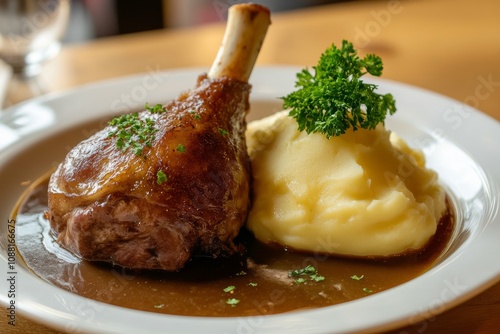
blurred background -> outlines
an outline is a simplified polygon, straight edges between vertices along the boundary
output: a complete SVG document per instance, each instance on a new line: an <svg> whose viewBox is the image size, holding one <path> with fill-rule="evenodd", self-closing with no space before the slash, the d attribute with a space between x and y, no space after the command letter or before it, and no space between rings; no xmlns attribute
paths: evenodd
<svg viewBox="0 0 500 334"><path fill-rule="evenodd" d="M155 30L176 29L226 21L229 7L236 4L251 1L265 5L274 13L346 1L348 0L149 0L145 1L125 0L0 0L0 110L36 96L42 95L54 89L49 83L54 80L43 80L42 72L46 62L59 54L61 44L73 45L112 36Z"/></svg>
<svg viewBox="0 0 500 334"><path fill-rule="evenodd" d="M66 35L63 40L64 43L76 43L103 37L137 32L157 29L186 27L226 20L227 10L231 5L249 1L239 0L149 0L139 2L135 0L71 0L71 15ZM300 8L339 2L344 2L349 0L271 0L263 1L255 0L251 2L264 4L274 12L288 11Z"/></svg>

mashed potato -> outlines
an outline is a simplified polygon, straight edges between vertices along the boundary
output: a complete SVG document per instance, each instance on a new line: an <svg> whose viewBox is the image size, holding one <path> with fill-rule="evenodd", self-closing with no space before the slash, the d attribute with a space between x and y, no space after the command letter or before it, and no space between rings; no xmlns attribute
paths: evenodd
<svg viewBox="0 0 500 334"><path fill-rule="evenodd" d="M436 173L424 168L425 161L422 153L411 149L398 137L381 126L373 130L350 131L341 136L328 139L323 135L298 132L295 120L285 111L249 124L247 132L247 143L254 176L254 201L247 225L259 240L266 243L275 242L295 249L353 256L388 256L403 253L424 247L435 232L439 221L445 210L445 193L438 184Z"/></svg>

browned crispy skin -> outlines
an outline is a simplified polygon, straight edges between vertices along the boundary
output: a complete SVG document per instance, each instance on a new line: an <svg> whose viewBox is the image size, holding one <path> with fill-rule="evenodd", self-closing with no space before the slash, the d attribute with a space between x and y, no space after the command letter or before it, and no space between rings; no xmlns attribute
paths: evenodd
<svg viewBox="0 0 500 334"><path fill-rule="evenodd" d="M157 133L151 147L146 147L142 156L137 156L130 150L122 151L116 147L116 138L109 136L110 128L105 128L73 149L51 177L49 187L49 208L47 216L62 245L85 259L111 262L128 268L178 270L195 254L205 254L213 257L230 256L239 250L233 242L245 220L249 206L250 165L244 140L245 116L249 108L250 84L225 77L210 79L203 75L198 78L196 88L179 96L176 100L166 105L167 112L156 115L144 110L139 117L156 118ZM158 185L156 173L162 170L168 180ZM185 153L176 149L180 143L185 146Z"/></svg>

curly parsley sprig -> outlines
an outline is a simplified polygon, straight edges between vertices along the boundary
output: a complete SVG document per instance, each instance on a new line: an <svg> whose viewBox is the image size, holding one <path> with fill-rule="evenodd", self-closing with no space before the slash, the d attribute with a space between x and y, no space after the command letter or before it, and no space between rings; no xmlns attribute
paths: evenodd
<svg viewBox="0 0 500 334"><path fill-rule="evenodd" d="M380 123L384 122L387 113L392 114L396 111L395 101L391 94L380 95L375 92L377 85L363 82L360 78L367 73L376 76L381 76L383 65L381 58L371 53L360 59L351 42L344 40L340 49L333 44L321 56L312 74L307 68L297 74L297 80L295 86L301 88L282 98L285 108L291 108L289 115L297 120L299 132L304 130L308 133L318 132L322 133L328 138L343 134L350 128L356 130L360 128L373 129Z"/></svg>

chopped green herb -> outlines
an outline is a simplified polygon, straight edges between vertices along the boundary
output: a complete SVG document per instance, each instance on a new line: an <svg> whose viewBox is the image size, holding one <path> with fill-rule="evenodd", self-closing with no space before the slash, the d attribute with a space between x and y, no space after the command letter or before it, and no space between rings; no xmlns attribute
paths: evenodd
<svg viewBox="0 0 500 334"><path fill-rule="evenodd" d="M351 42L344 40L340 49L333 44L321 56L312 74L307 68L297 73L296 85L299 89L282 98L284 107L291 109L289 115L297 121L299 131L305 131L309 134L316 132L323 133L327 138L344 134L351 126L354 131L359 128L374 129L379 123L383 124L387 113L392 114L396 111L395 101L391 94L380 95L375 92L377 85L364 82L359 78L368 73L375 76L381 76L383 65L381 58L371 53L360 59Z"/></svg>
<svg viewBox="0 0 500 334"><path fill-rule="evenodd" d="M289 276L292 277L296 277L302 275L313 274L317 272L314 266L310 265L309 265L304 268L295 270L293 270L289 271Z"/></svg>
<svg viewBox="0 0 500 334"><path fill-rule="evenodd" d="M133 113L116 117L107 124L115 128L108 132L108 137L116 137L116 147L119 149L124 151L131 147L134 154L138 156L141 156L145 147L151 147L153 141L155 137L155 133L159 130L155 128L155 122L149 118L140 118L138 113Z"/></svg>
<svg viewBox="0 0 500 334"><path fill-rule="evenodd" d="M154 305L154 308L160 309L164 307L166 305L162 304L158 304L160 305Z"/></svg>
<svg viewBox="0 0 500 334"><path fill-rule="evenodd" d="M228 131L224 129L220 128L218 128L219 134L224 136L228 135Z"/></svg>
<svg viewBox="0 0 500 334"><path fill-rule="evenodd" d="M201 115L198 113L194 111L189 111L189 113L193 116L195 120L199 120L201 119Z"/></svg>
<svg viewBox="0 0 500 334"><path fill-rule="evenodd" d="M160 104L156 104L155 106L151 107L150 107L147 102L145 105L145 109L151 112L152 113L162 113L166 111L166 109Z"/></svg>
<svg viewBox="0 0 500 334"><path fill-rule="evenodd" d="M372 293L373 291L365 287L364 286L363 291L366 293Z"/></svg>
<svg viewBox="0 0 500 334"><path fill-rule="evenodd" d="M311 280L313 280L317 282L325 280L325 277L324 276L316 275L312 275L310 276Z"/></svg>
<svg viewBox="0 0 500 334"><path fill-rule="evenodd" d="M251 282L247 284L249 286L256 287L258 284L259 283Z"/></svg>
<svg viewBox="0 0 500 334"><path fill-rule="evenodd" d="M296 284L301 284L305 282L306 280L304 278L300 277L301 278L297 278L295 281Z"/></svg>
<svg viewBox="0 0 500 334"><path fill-rule="evenodd" d="M225 292L230 292L234 291L236 287L234 286L229 286L225 288L222 290Z"/></svg>
<svg viewBox="0 0 500 334"><path fill-rule="evenodd" d="M240 301L240 300L233 298L229 298L231 299L227 299L226 303L229 305L232 305L230 306L235 307Z"/></svg>
<svg viewBox="0 0 500 334"><path fill-rule="evenodd" d="M240 276L248 274L244 271L241 271L235 274L238 276Z"/></svg>
<svg viewBox="0 0 500 334"><path fill-rule="evenodd" d="M296 270L293 270L289 271L289 277L300 277L294 281L298 284L304 283L306 280L302 277L300 276L308 276L310 280L316 281L317 282L325 280L325 277L318 274L317 270L314 266L310 265L309 265L304 268Z"/></svg>
<svg viewBox="0 0 500 334"><path fill-rule="evenodd" d="M359 281L360 280L364 278L364 275L359 276L355 275L354 275L350 277L351 279Z"/></svg>
<svg viewBox="0 0 500 334"><path fill-rule="evenodd" d="M176 151L184 153L186 152L186 149L184 145L183 144L179 144L176 149Z"/></svg>
<svg viewBox="0 0 500 334"><path fill-rule="evenodd" d="M163 182L166 182L167 181L167 177L165 173L161 170L160 169L157 173L157 182L160 186Z"/></svg>

